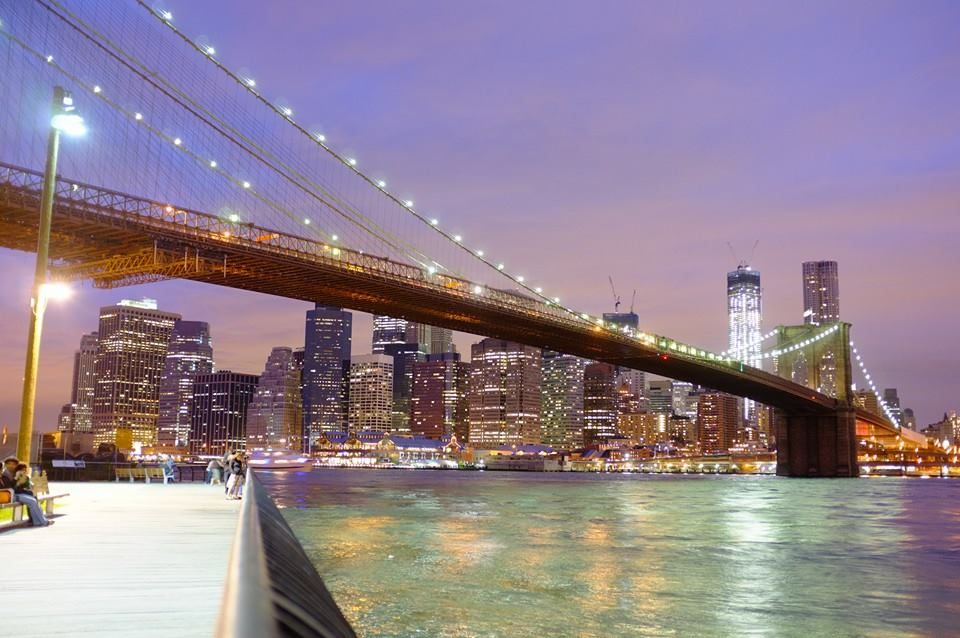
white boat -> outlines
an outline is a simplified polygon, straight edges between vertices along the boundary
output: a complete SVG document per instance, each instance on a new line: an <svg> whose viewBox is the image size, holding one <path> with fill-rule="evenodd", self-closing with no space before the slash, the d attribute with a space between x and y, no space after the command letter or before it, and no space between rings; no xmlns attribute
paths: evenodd
<svg viewBox="0 0 960 638"><path fill-rule="evenodd" d="M314 467L311 459L302 453L287 449L258 449L249 452L248 464L254 468L260 470L283 471L311 471Z"/></svg>

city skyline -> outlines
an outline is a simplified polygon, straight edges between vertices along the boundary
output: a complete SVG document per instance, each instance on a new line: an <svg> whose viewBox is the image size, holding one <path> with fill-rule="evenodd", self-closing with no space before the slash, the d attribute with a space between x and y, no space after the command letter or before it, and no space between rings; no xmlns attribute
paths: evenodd
<svg viewBox="0 0 960 638"><path fill-rule="evenodd" d="M437 35L418 48L371 25L349 35L354 42L385 35L401 57L425 62L414 78L392 79L390 62L362 56L356 48L336 57L344 68L328 70L322 83L292 83L270 31L281 26L261 19L262 41L244 42L239 35L257 19L257 12L238 12L233 25L220 24L215 4L176 8L178 23L194 32L215 33L222 55L239 66L255 66L262 83L300 105L324 104L308 116L330 123L329 131L407 190L515 263L540 266L529 270L577 306L597 313L611 310L605 276L613 271L623 287L639 289L637 309L643 327L717 349L724 345L723 302L716 276L729 268L725 242L761 241L754 261L764 273L765 326L800 323L799 262L838 260L843 274L844 320L850 321L873 375L885 386L895 386L922 426L955 407L958 382L950 354L960 349L949 315L960 284L942 274L958 271L958 256L947 238L956 236L957 156L949 144L958 92L937 84L938 100L931 106L925 77L945 65L944 26L929 13L911 20L895 6L864 16L854 7L833 8L823 50L814 55L797 44L826 9L751 11L748 17L792 38L775 45L755 34L733 49L746 56L761 45L779 47L804 90L804 100L776 111L791 126L779 130L762 105L743 104L736 94L747 78L723 60L704 60L701 47L691 46L689 58L661 60L662 68L643 66L640 79L682 70L708 84L671 84L652 102L636 100L640 83L614 84L617 66L609 51L572 48L563 54L581 57L578 78L601 84L611 105L587 101L592 108L613 109L617 101L636 105L636 112L609 120L566 108L548 116L538 107L511 113L475 93L467 81L440 73L484 48L491 38L506 36L506 51L519 45L509 29L480 17L450 60L427 60ZM176 313L209 321L226 367L256 372L270 346L295 342L304 304L177 281L110 292L83 286L68 304L48 310L40 375L38 425L49 428L69 395L66 382L78 335L95 329L88 310L128 297L150 296ZM526 105L552 103L562 86L566 105L588 88L547 73L534 86L522 87L520 70L541 67L536 59L524 55L516 72L498 55L475 63L489 90L508 91ZM3 374L19 380L25 328L31 255L3 251L0 265L15 283L0 299L0 309L11 325ZM709 43L733 41L736 28L681 11L672 37L704 36ZM388 91L400 104L353 109L348 78L360 75L374 91ZM749 75L772 101L785 99L777 65L754 62ZM709 156L676 122L662 130L663 113L675 106L697 123L695 133L712 136ZM862 76L861 66L876 59L875 37L919 45L879 53L893 74ZM15 386L0 393L0 423L16 428L19 394ZM518 220L484 213L518 208L527 211L521 233L497 234L496 226ZM443 92L446 114L422 101L435 96L438 76L464 92L461 98ZM517 137L512 155L522 160L516 176L502 167L502 136ZM589 162L564 154L570 129L583 131L577 142L587 144ZM337 50L336 38L316 43L296 31L289 40L311 46L316 57ZM590 186L552 197L548 186L573 174ZM620 28L603 9L588 32L638 26L628 18ZM563 259L555 248L568 245L571 230L587 259ZM872 36L849 42L841 37L862 18ZM451 129L467 137L468 154L440 138ZM588 216L591 229L623 228L589 240L578 220ZM387 12L416 33L416 10L405 16L390 8ZM576 21L573 8L554 16L559 31ZM882 283L900 292L901 300L871 293ZM523 197L517 177L538 191L537 201ZM730 119L742 126L736 140L723 132ZM637 42L626 59L644 59L644 45ZM677 231L677 223L698 228L695 239ZM338 8L327 19L346 20L352 9ZM524 8L517 20L533 20L533 9ZM654 129L663 131L658 139L637 138ZM868 88L872 100L851 103ZM457 339L462 353L474 338ZM632 151L644 140L642 162ZM897 266L900 258L909 258L910 270ZM891 338L908 330L917 338ZM553 31L539 36L555 45ZM455 17L439 11L441 23ZM701 196L687 194L692 183Z"/></svg>

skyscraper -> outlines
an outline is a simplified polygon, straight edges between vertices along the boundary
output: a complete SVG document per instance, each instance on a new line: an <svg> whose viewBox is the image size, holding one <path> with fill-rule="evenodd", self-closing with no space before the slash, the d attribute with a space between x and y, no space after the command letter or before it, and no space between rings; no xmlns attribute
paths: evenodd
<svg viewBox="0 0 960 638"><path fill-rule="evenodd" d="M407 335L409 322L407 320L383 315L374 315L373 319L372 354L383 354L385 345L407 343L408 339ZM418 342L417 336L413 337L412 342ZM415 327L412 332L416 335L417 331Z"/></svg>
<svg viewBox="0 0 960 638"><path fill-rule="evenodd" d="M388 432L392 429L393 387L393 357L382 354L356 355L351 358L350 375L348 426L352 433L366 430Z"/></svg>
<svg viewBox="0 0 960 638"><path fill-rule="evenodd" d="M431 336L430 347L427 354L439 354L455 352L456 350L453 340L453 333L452 329L433 326L431 328Z"/></svg>
<svg viewBox="0 0 960 638"><path fill-rule="evenodd" d="M706 454L724 454L734 445L739 422L738 405L737 397L723 393L715 392L708 392L700 395L698 406L697 429L702 452Z"/></svg>
<svg viewBox="0 0 960 638"><path fill-rule="evenodd" d="M883 400L897 424L903 424L903 411L901 408L899 396L896 388L886 388L883 392Z"/></svg>
<svg viewBox="0 0 960 638"><path fill-rule="evenodd" d="M760 272L741 262L735 271L727 272L728 346L730 356L754 367L760 367L762 363L761 343L762 295ZM738 426L738 438L747 441L756 441L758 437L758 407L755 401L742 399L742 426Z"/></svg>
<svg viewBox="0 0 960 638"><path fill-rule="evenodd" d="M85 433L92 432L92 421L93 407L96 385L95 367L98 338L98 333L92 332L82 336L79 348L74 355L71 400L65 425L72 431Z"/></svg>
<svg viewBox="0 0 960 638"><path fill-rule="evenodd" d="M260 375L254 396L247 407L246 427L248 448L278 448L301 449L302 422L302 401L300 389L300 379L301 373L292 348L286 347L274 347L265 362L264 372Z"/></svg>
<svg viewBox="0 0 960 638"><path fill-rule="evenodd" d="M197 374L194 381L193 404L189 442L190 453L221 456L228 451L245 449L247 436L246 427L247 408L254 395L258 381L258 376L224 370L216 372Z"/></svg>
<svg viewBox="0 0 960 638"><path fill-rule="evenodd" d="M583 443L587 446L603 442L617 436L618 408L618 389L616 385L616 367L608 363L594 362L587 365L584 370L583 401Z"/></svg>
<svg viewBox="0 0 960 638"><path fill-rule="evenodd" d="M804 308L803 315L804 323L816 325L840 321L838 265L836 261L812 261L802 263ZM817 389L830 396L837 396L844 386L838 379L838 365L840 361L840 354L833 348L823 348L814 361L807 362L808 366L812 365L817 370L816 374L820 380Z"/></svg>
<svg viewBox="0 0 960 638"><path fill-rule="evenodd" d="M541 413L541 443L567 449L583 446L584 408L584 371L589 361L582 358L545 349L542 356Z"/></svg>
<svg viewBox="0 0 960 638"><path fill-rule="evenodd" d="M460 442L466 441L468 435L467 416L467 387L469 376L469 365L461 360L460 355L454 352L442 352L426 356L426 361L417 361L413 365L410 428L413 434L438 439L455 433Z"/></svg>
<svg viewBox="0 0 960 638"><path fill-rule="evenodd" d="M837 261L812 261L803 263L802 267L803 283L804 323L816 325L840 321L838 266Z"/></svg>
<svg viewBox="0 0 960 638"><path fill-rule="evenodd" d="M158 310L155 300L145 299L141 301L123 300L114 306L107 306L100 309L97 352L95 362L96 387L94 394L92 421L95 444L116 443L122 449L156 445L157 439L157 425L159 410L159 388L167 351L175 322L180 319L179 315Z"/></svg>
<svg viewBox="0 0 960 638"><path fill-rule="evenodd" d="M160 381L158 428L158 445L165 447L186 447L189 443L194 380L197 374L211 373L214 369L213 354L209 326L206 322L177 320L174 324Z"/></svg>
<svg viewBox="0 0 960 638"><path fill-rule="evenodd" d="M472 345L472 356L469 395L469 441L475 447L488 448L507 444L540 443L541 385L541 354L539 349L533 347L493 338L488 338Z"/></svg>
<svg viewBox="0 0 960 638"><path fill-rule="evenodd" d="M390 343L383 346L383 354L393 359L393 384L392 431L400 433L410 433L411 399L414 365L425 360L425 356L418 343Z"/></svg>
<svg viewBox="0 0 960 638"><path fill-rule="evenodd" d="M695 419L697 414L699 389L695 387L692 383L674 380L671 384L672 406L671 411L673 415Z"/></svg>
<svg viewBox="0 0 960 638"><path fill-rule="evenodd" d="M760 339L761 335L762 296L760 272L741 262L736 271L727 272L728 345L728 351L732 357L743 361L749 365L759 368L762 358Z"/></svg>
<svg viewBox="0 0 960 638"><path fill-rule="evenodd" d="M351 356L352 314L340 308L317 304L314 309L306 312L305 335L301 381L303 405L303 448L308 451L312 448L312 443L325 431L342 430L346 427L349 385L348 380Z"/></svg>

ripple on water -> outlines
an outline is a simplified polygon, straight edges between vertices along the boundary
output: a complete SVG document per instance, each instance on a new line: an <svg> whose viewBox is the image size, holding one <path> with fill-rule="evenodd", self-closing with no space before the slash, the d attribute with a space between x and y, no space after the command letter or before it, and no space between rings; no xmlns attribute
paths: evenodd
<svg viewBox="0 0 960 638"><path fill-rule="evenodd" d="M283 512L346 614L364 636L584 636L956 636L960 606L960 481L797 481L764 477L659 477L598 475L330 470L286 477L276 487L280 501L297 505Z"/></svg>

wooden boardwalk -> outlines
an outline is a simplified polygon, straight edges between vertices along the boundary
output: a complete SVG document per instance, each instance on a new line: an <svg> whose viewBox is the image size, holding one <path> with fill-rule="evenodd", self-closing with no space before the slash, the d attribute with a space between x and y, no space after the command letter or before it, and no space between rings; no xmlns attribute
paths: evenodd
<svg viewBox="0 0 960 638"><path fill-rule="evenodd" d="M228 559L239 510L239 501L225 501L221 488L199 484L60 483L51 485L51 494L71 493L57 509L56 524L48 528L20 528L0 533L0 571L3 575L2 606L10 615L10 633L28 636L164 636L212 636L219 609Z"/></svg>

